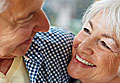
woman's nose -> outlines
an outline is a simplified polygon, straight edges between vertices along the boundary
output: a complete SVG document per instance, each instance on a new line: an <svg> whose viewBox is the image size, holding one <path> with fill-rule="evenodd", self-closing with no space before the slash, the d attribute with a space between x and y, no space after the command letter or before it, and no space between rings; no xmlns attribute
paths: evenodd
<svg viewBox="0 0 120 83"><path fill-rule="evenodd" d="M87 55L92 55L94 53L93 49L89 40L84 40L83 42L79 43L78 48L77 46L78 52L81 52Z"/></svg>
<svg viewBox="0 0 120 83"><path fill-rule="evenodd" d="M39 31L43 32L47 32L49 29L50 25L47 18L45 14L41 9L40 11L36 13L34 20L35 24L35 27L33 29L34 32L39 32Z"/></svg>

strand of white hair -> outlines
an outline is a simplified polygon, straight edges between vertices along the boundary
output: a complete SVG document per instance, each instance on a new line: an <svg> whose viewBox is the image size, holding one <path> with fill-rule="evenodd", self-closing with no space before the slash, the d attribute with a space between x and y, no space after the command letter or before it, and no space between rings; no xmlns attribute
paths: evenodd
<svg viewBox="0 0 120 83"><path fill-rule="evenodd" d="M4 12L8 6L8 4L7 0L0 0L0 13Z"/></svg>

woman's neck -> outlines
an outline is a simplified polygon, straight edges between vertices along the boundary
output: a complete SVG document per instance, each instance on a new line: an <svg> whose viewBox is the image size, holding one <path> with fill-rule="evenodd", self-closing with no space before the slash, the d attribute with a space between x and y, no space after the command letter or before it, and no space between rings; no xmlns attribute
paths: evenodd
<svg viewBox="0 0 120 83"><path fill-rule="evenodd" d="M4 74L5 75L6 75L11 66L14 59L15 58L11 58L9 59L0 59L0 72Z"/></svg>

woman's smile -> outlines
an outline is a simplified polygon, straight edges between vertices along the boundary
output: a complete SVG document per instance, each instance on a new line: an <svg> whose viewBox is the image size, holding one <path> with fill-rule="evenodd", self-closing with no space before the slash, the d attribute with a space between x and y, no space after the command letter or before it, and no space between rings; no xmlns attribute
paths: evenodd
<svg viewBox="0 0 120 83"><path fill-rule="evenodd" d="M81 67L86 68L92 68L97 66L92 63L91 62L91 61L86 60L77 54L75 56L75 61L76 59L78 63L79 62L80 65L81 63Z"/></svg>

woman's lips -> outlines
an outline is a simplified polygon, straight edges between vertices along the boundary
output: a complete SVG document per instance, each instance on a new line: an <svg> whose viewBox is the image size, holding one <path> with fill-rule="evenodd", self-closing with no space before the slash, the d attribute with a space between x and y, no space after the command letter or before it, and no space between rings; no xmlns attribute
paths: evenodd
<svg viewBox="0 0 120 83"><path fill-rule="evenodd" d="M80 56L77 54L76 54L74 58L75 62L79 63L81 67L86 68L92 68L97 66L95 65L89 61L84 59Z"/></svg>

